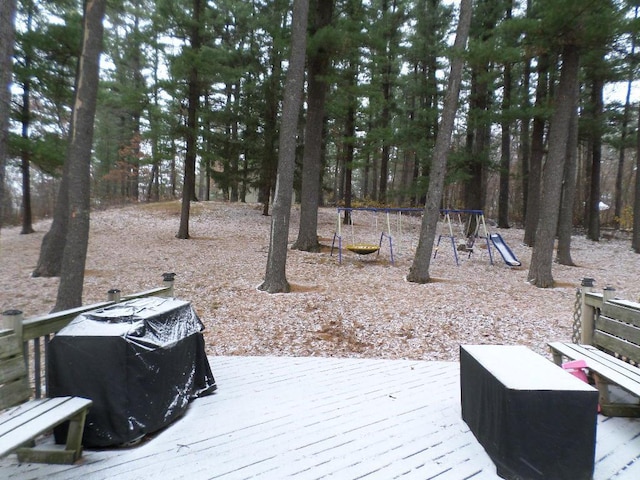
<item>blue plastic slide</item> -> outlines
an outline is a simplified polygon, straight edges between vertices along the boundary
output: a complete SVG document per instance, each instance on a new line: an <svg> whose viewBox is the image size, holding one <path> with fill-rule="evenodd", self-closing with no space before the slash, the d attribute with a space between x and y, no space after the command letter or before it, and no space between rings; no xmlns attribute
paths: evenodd
<svg viewBox="0 0 640 480"><path fill-rule="evenodd" d="M509 247L504 241L500 234L494 233L490 234L490 238L493 244L503 258L506 264L510 266L521 266L521 263L516 257Z"/></svg>

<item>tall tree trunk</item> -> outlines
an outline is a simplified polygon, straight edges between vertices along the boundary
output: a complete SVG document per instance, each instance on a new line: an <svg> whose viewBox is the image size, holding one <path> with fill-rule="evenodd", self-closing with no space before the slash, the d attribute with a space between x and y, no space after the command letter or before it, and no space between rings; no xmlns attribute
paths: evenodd
<svg viewBox="0 0 640 480"><path fill-rule="evenodd" d="M22 137L24 141L25 148L22 149L21 156L22 190L22 227L21 234L29 234L34 232L32 224L31 192L30 179L30 155L31 149L29 145L29 132L31 116L30 101L31 103L31 81L30 76L32 56L32 47L24 45L25 55L24 61L25 73L25 77L23 87L21 119L22 127ZM26 27L28 33L32 33L32 25L33 5L27 5L28 14Z"/></svg>
<svg viewBox="0 0 640 480"><path fill-rule="evenodd" d="M29 234L34 232L32 224L31 192L30 179L30 147L27 146L21 153L22 192L22 227L21 234ZM30 108L29 109L30 97L30 82L27 78L23 86L22 126L22 136L24 140L28 142L29 136ZM30 63L28 59L26 63ZM27 72L29 67L27 66Z"/></svg>
<svg viewBox="0 0 640 480"><path fill-rule="evenodd" d="M531 58L525 58L523 67L521 95L522 100L521 109L524 113L521 120L520 141L520 155L521 181L522 215L523 223L525 222L528 214L527 206L529 174L531 151L531 141L530 134L531 114L530 109L531 105L529 93L531 78ZM532 0L527 0L527 16L531 15L532 4Z"/></svg>
<svg viewBox="0 0 640 480"><path fill-rule="evenodd" d="M273 46L272 53L272 69L271 78L267 80L265 99L264 153L261 165L260 194L260 200L263 204L263 215L268 216L271 197L271 192L277 169L277 162L278 160L276 150L278 106L277 86L280 80L281 68L281 63L280 52L276 52Z"/></svg>
<svg viewBox="0 0 640 480"><path fill-rule="evenodd" d="M562 56L562 66L559 84L555 98L555 107L551 121L549 137L549 150L543 173L540 213L528 277L528 281L539 288L548 288L554 285L552 273L553 254L558 222L562 185L567 147L569 140L569 130L578 92L579 67L580 57L579 49L573 45L564 45Z"/></svg>
<svg viewBox="0 0 640 480"><path fill-rule="evenodd" d="M634 213L633 218L632 247L635 253L640 253L640 214L637 213L640 212L640 174L638 174L640 171L640 136L638 134L636 144L636 168L633 209ZM638 111L638 129L640 132L640 111Z"/></svg>
<svg viewBox="0 0 640 480"><path fill-rule="evenodd" d="M353 198L352 187L353 167L355 148L356 111L355 104L356 100L354 95L349 94L350 99L348 101L349 105L347 109L347 114L344 127L344 146L343 150L344 178L344 205L347 209L352 207L352 196ZM345 210L344 223L348 224L351 222L349 210ZM355 87L355 76L351 77L352 83L349 88Z"/></svg>
<svg viewBox="0 0 640 480"><path fill-rule="evenodd" d="M5 178L6 166L9 154L9 150L8 146L9 140L10 109L11 101L10 87L12 80L12 60L14 45L16 0L3 0L0 4L0 231L3 225L5 213Z"/></svg>
<svg viewBox="0 0 640 480"><path fill-rule="evenodd" d="M320 190L321 184L322 150L326 94L328 86L324 79L329 69L330 52L321 46L308 59L308 103L302 173L300 218L298 236L292 248L305 251L314 252L321 251L317 233L318 209L321 194ZM312 4L314 13L313 28L312 36L330 24L334 6L334 0L314 0Z"/></svg>
<svg viewBox="0 0 640 480"><path fill-rule="evenodd" d="M471 90L469 110L469 123L467 137L467 162L465 166L468 176L464 183L464 208L478 210L483 209L486 190L484 182L485 176L485 170L489 160L490 125L486 119L490 103L489 87L486 80L488 76L488 65L476 67L471 76Z"/></svg>
<svg viewBox="0 0 640 480"><path fill-rule="evenodd" d="M600 237L600 186L602 151L602 127L604 106L603 101L603 94L604 82L601 76L597 74L593 82L591 98L592 101L594 125L591 133L591 157L592 161L590 183L589 208L587 238L593 241L599 241Z"/></svg>
<svg viewBox="0 0 640 480"><path fill-rule="evenodd" d="M32 274L33 277L54 277L60 275L63 252L67 235L68 225L69 199L68 195L69 189L69 162L65 161L59 187L57 193L52 222L49 230L44 236L41 245L38 262ZM74 131L75 127L72 123L70 131Z"/></svg>
<svg viewBox="0 0 640 480"><path fill-rule="evenodd" d="M447 159L450 146L459 99L460 87L464 62L464 52L469 32L473 7L472 0L460 0L460 15L452 55L451 68L441 121L436 140L429 179L429 183L420 234L415 256L407 278L408 281L416 283L425 283L429 281L429 267L439 216L439 211L443 193Z"/></svg>
<svg viewBox="0 0 640 480"><path fill-rule="evenodd" d="M339 198L347 209L352 207L353 187L352 183L353 177L353 170L356 136L357 94L358 76L360 57L357 49L353 49L349 52L343 76L345 87L346 105L347 109L342 132L342 148L339 154L341 167L339 182L341 195ZM346 7L346 14L351 21L356 19L357 11L361 6L361 0L349 0ZM370 174L369 162L371 155L367 152L367 160L365 164L363 175L364 176L363 193L365 197L369 191L376 193L376 189L368 190L368 185ZM343 221L346 225L350 223L350 210L345 210ZM369 132L372 128L371 119L369 116Z"/></svg>
<svg viewBox="0 0 640 480"><path fill-rule="evenodd" d="M548 100L548 90L549 56L545 54L539 58L537 71L538 73L538 80L536 90L536 112L533 119L530 162L529 164L527 196L526 203L526 210L527 214L525 220L524 243L530 246L534 246L535 240L536 229L538 222L540 210L541 181L542 177L542 163L544 155L544 140L546 120L543 112Z"/></svg>
<svg viewBox="0 0 640 480"><path fill-rule="evenodd" d="M151 139L150 137L152 166L151 173L147 190L147 202L152 201L158 202L160 197L160 191L159 187L160 181L160 159L159 144L160 134L159 132L160 124L158 112L159 112L159 80L158 76L159 64L159 48L154 48L152 64L153 72L153 80L152 95L153 105L152 112L149 116ZM157 42L157 32L153 42Z"/></svg>
<svg viewBox="0 0 640 480"><path fill-rule="evenodd" d="M501 228L509 228L509 194L510 172L511 148L511 128L510 111L512 98L512 67L510 62L506 62L504 66L503 83L504 83L503 92L502 113L503 117L501 125L501 149L500 172L499 204L498 215L498 226ZM510 20L512 16L512 0L508 4L506 11L506 21Z"/></svg>
<svg viewBox="0 0 640 480"><path fill-rule="evenodd" d="M279 152L276 188L272 216L270 241L265 278L259 289L271 293L285 293L290 291L290 286L286 278L286 263L290 213L293 194L293 184L295 165L298 125L303 89L306 46L306 38L309 0L294 0L292 22L292 38L291 57L289 63L284 92L281 132L279 138Z"/></svg>
<svg viewBox="0 0 640 480"><path fill-rule="evenodd" d="M627 83L627 89L621 131L619 158L616 177L615 188L614 219L616 228L620 228L620 218L622 217L623 189L622 187L624 175L625 156L627 145L629 117L631 110L631 93L635 77L635 68L629 68L629 77ZM631 44L630 59L635 59L636 43L636 33L631 37ZM634 8L634 19L637 21L640 8L637 4ZM634 60L628 60L633 62L633 67L638 62Z"/></svg>
<svg viewBox="0 0 640 480"><path fill-rule="evenodd" d="M630 100L632 87L634 82L632 78L628 80L626 97L621 128L620 146L615 184L614 203L614 220L616 228L620 228L620 218L622 217L623 191L622 184L623 186L625 160L627 145L629 116L631 108L631 104ZM635 50L635 41L632 50Z"/></svg>
<svg viewBox="0 0 640 480"><path fill-rule="evenodd" d="M234 109L233 110L234 116L231 128L231 136L232 142L230 164L230 182L231 186L230 191L230 198L231 202L237 202L239 198L239 174L240 148L241 142L239 135L238 113L240 109L240 87L237 81L233 86Z"/></svg>
<svg viewBox="0 0 640 480"><path fill-rule="evenodd" d="M189 239L190 203L195 195L195 170L197 154L197 147L199 98L201 93L198 64L194 63L190 67L188 82L188 95L185 164L181 208L180 224L176 237L180 239ZM195 55L199 55L202 44L200 31L203 5L202 0L193 0L193 12L194 16L192 30L190 35L191 49Z"/></svg>
<svg viewBox="0 0 640 480"><path fill-rule="evenodd" d="M578 105L574 105L573 110L573 114L570 123L569 136L565 164L559 215L558 230L558 244L556 260L560 264L570 266L574 265L571 255L571 241L573 230L573 219L576 185L578 135L579 131L578 126Z"/></svg>
<svg viewBox="0 0 640 480"><path fill-rule="evenodd" d="M491 78L494 67L485 52L491 42L501 11L497 6L497 0L477 0L473 18L470 36L475 40L474 45L480 55L472 55L469 62L471 66L471 89L469 99L469 120L467 138L466 178L464 182L464 208L477 210L485 208L487 188L488 169L490 162L491 124L491 112L493 100ZM470 225L471 232L475 231L475 225Z"/></svg>
<svg viewBox="0 0 640 480"><path fill-rule="evenodd" d="M68 229L62 258L60 280L54 312L81 306L87 250L88 246L90 219L90 170L94 123L99 82L99 61L102 48L103 20L107 0L87 0L85 4L82 53L80 60L78 77L73 112L74 120L67 160L69 164L69 192Z"/></svg>
<svg viewBox="0 0 640 480"><path fill-rule="evenodd" d="M397 3L394 1L383 0L380 14L383 18L388 17L387 23L384 25L382 37L384 42L384 58L381 66L382 82L381 86L382 92L382 104L380 121L382 132L382 140L380 161L379 182L379 189L377 195L377 200L385 204L388 200L387 196L390 154L390 146L391 110L393 98L393 62L395 61L394 54L395 49L393 44L395 31L394 24L390 18L396 14Z"/></svg>

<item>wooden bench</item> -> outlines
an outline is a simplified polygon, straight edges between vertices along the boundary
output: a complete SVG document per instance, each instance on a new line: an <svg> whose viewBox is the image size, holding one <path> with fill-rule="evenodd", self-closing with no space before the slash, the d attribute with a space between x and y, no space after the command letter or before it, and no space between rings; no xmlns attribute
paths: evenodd
<svg viewBox="0 0 640 480"><path fill-rule="evenodd" d="M21 331L21 318L17 318L13 329L0 330L0 410L5 410L0 413L0 457L16 452L20 462L29 462L71 464L81 457L82 449L82 437L87 410L92 404L92 400L76 397L65 397L30 400L31 394L23 351L23 345ZM36 438L68 420L69 424L66 445L35 446Z"/></svg>
<svg viewBox="0 0 640 480"><path fill-rule="evenodd" d="M599 297L594 296L590 299L597 303L592 305L595 314L590 313L589 296L583 308L587 314L583 312L581 344L557 342L548 343L555 362L560 365L565 357L571 360L584 360L599 392L599 400L601 411L606 416L640 417L640 368L636 365L640 364L640 304L633 302L611 298L611 292ZM613 398L610 391L610 385L618 385L626 394Z"/></svg>

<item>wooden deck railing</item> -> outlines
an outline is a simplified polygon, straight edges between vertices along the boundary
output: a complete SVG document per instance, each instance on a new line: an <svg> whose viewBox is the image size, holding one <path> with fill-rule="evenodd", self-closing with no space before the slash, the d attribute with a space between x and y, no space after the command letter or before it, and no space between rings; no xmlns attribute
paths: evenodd
<svg viewBox="0 0 640 480"><path fill-rule="evenodd" d="M2 325L19 325L22 329L21 333L24 344L24 355L32 383L35 398L41 398L46 392L46 359L50 340L54 335L72 321L79 314L121 302L134 299L155 296L170 297L174 296L174 285L175 273L163 273L163 286L132 294L122 296L120 290L114 289L108 291L106 301L34 317L22 319L23 312L16 310L8 310L2 313Z"/></svg>
<svg viewBox="0 0 640 480"><path fill-rule="evenodd" d="M581 293L581 310L580 314L581 332L580 344L593 344L593 337L598 316L606 309L607 315L615 318L620 321L634 325L640 325L640 303L632 301L621 299L615 297L616 292L615 288L608 286L600 292L593 291L593 279L589 278L585 278L582 282L580 291Z"/></svg>

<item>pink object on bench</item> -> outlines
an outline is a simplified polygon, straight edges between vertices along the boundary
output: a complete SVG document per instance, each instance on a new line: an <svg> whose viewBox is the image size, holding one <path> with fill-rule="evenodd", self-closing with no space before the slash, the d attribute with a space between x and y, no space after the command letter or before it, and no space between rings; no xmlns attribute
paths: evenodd
<svg viewBox="0 0 640 480"><path fill-rule="evenodd" d="M585 370L583 370L587 368L586 360L576 360L568 362L562 364L562 368L564 369L579 379L589 384Z"/></svg>

